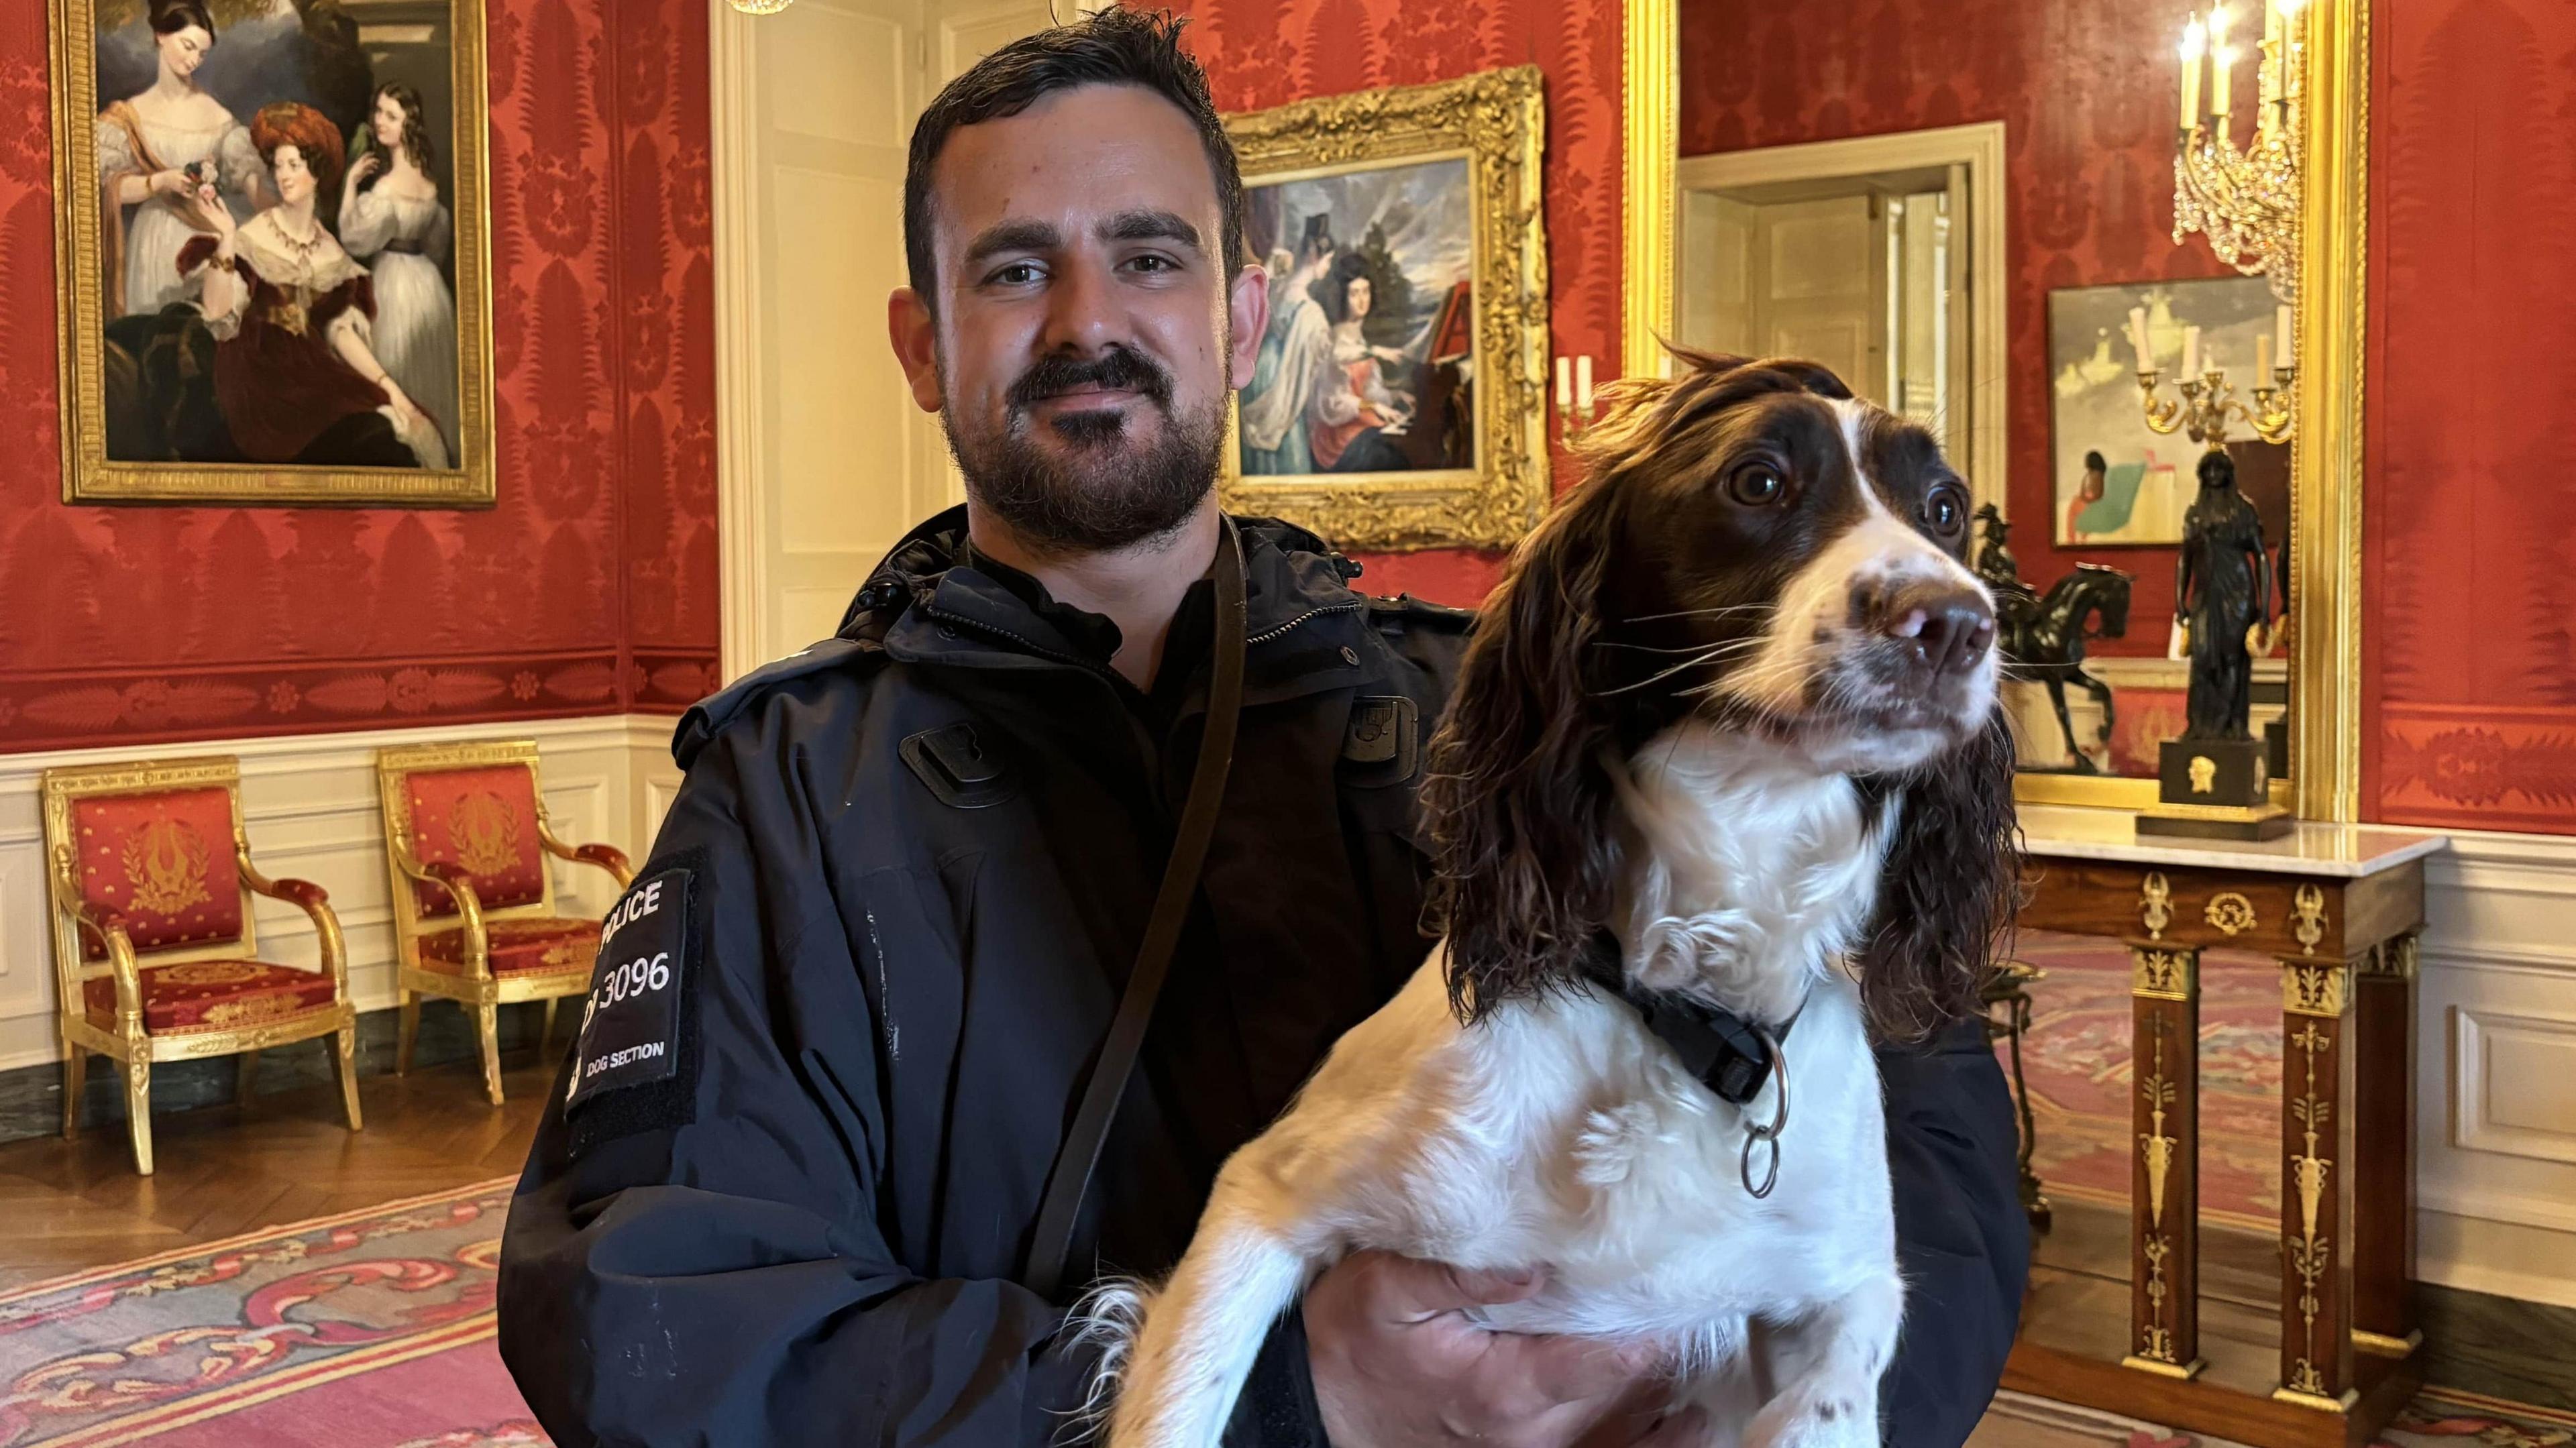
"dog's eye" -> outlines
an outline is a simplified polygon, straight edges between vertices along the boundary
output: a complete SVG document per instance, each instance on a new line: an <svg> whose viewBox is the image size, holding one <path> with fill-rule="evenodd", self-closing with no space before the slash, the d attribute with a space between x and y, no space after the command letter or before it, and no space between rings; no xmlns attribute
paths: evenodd
<svg viewBox="0 0 2576 1448"><path fill-rule="evenodd" d="M1964 503L1956 490L1947 486L1934 488L1926 499L1922 512L1923 521L1936 534L1944 537L1955 536L1964 527L1965 515Z"/></svg>
<svg viewBox="0 0 2576 1448"><path fill-rule="evenodd" d="M1729 492L1735 500L1746 505L1759 506L1775 502L1785 493L1786 485L1779 471L1765 462L1743 465L1729 475L1727 482Z"/></svg>

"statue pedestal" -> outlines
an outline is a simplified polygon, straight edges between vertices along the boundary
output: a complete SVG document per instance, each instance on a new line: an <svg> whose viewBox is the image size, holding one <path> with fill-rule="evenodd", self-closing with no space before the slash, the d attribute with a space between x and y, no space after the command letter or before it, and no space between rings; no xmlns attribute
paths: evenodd
<svg viewBox="0 0 2576 1448"><path fill-rule="evenodd" d="M2159 835L2209 839L2268 840L2288 833L2293 822L2289 812L2269 799L2269 751L2263 741L2250 738L2169 740L2161 742L2159 805L2139 815L2136 830L2142 836Z"/></svg>

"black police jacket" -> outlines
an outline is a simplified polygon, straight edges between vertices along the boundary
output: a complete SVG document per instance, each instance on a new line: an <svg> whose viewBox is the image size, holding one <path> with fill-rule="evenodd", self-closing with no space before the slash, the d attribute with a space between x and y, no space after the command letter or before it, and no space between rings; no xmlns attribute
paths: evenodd
<svg viewBox="0 0 2576 1448"><path fill-rule="evenodd" d="M1046 1178L1137 947L1196 754L1206 667L1145 699L1107 669L1102 620L1064 608L966 551L962 509L917 528L874 574L838 637L748 676L684 717L674 747L687 776L635 885L612 916L582 1034L555 1089L509 1215L499 1278L500 1349L526 1399L558 1444L1042 1444L1054 1441L1082 1395L1087 1353L1057 1336L1064 1309L1018 1285ZM1353 593L1337 556L1294 526L1244 520L1250 639L1238 752L1194 913L1079 1224L1073 1268L1159 1273L1181 1254L1222 1157L1269 1123L1337 1036L1389 998L1429 951L1418 921L1424 862L1412 804L1424 746L1452 682L1467 615ZM1881 1053L1908 1322L1885 1402L1892 1444L1962 1443L1998 1382L2027 1268L2009 1099L1975 1022L1922 1049ZM1240 1413L1238 1441L1293 1439L1301 1416ZM1303 1373L1302 1354L1273 1345L1270 1375Z"/></svg>

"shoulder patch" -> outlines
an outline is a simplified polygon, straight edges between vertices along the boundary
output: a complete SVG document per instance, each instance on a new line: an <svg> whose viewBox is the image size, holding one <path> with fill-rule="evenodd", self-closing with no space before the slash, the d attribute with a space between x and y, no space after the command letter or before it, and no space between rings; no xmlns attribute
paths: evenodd
<svg viewBox="0 0 2576 1448"><path fill-rule="evenodd" d="M786 681L856 664L871 667L885 656L873 642L834 637L751 671L727 687L690 707L676 728L672 748L675 761L685 771L705 744L743 713L758 698Z"/></svg>
<svg viewBox="0 0 2576 1448"><path fill-rule="evenodd" d="M691 1119L696 1067L693 976L704 967L697 862L664 867L637 880L608 914L566 1081L563 1108L576 1156L596 1142L651 1127L679 1125Z"/></svg>
<svg viewBox="0 0 2576 1448"><path fill-rule="evenodd" d="M1417 771L1419 748L1419 712L1413 699L1400 695L1360 697L1353 701L1341 753L1341 770L1345 782L1362 787L1381 787L1411 781Z"/></svg>

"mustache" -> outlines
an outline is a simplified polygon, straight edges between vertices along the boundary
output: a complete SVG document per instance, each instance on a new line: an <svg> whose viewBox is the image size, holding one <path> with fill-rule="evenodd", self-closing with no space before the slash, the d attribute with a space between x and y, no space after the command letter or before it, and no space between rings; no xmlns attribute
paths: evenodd
<svg viewBox="0 0 2576 1448"><path fill-rule="evenodd" d="M1113 347L1100 357L1087 359L1054 354L1040 359L1010 385L1005 400L1013 410L1025 409L1041 401L1082 386L1137 391L1159 406L1169 407L1173 388L1169 373L1150 358L1124 347Z"/></svg>

